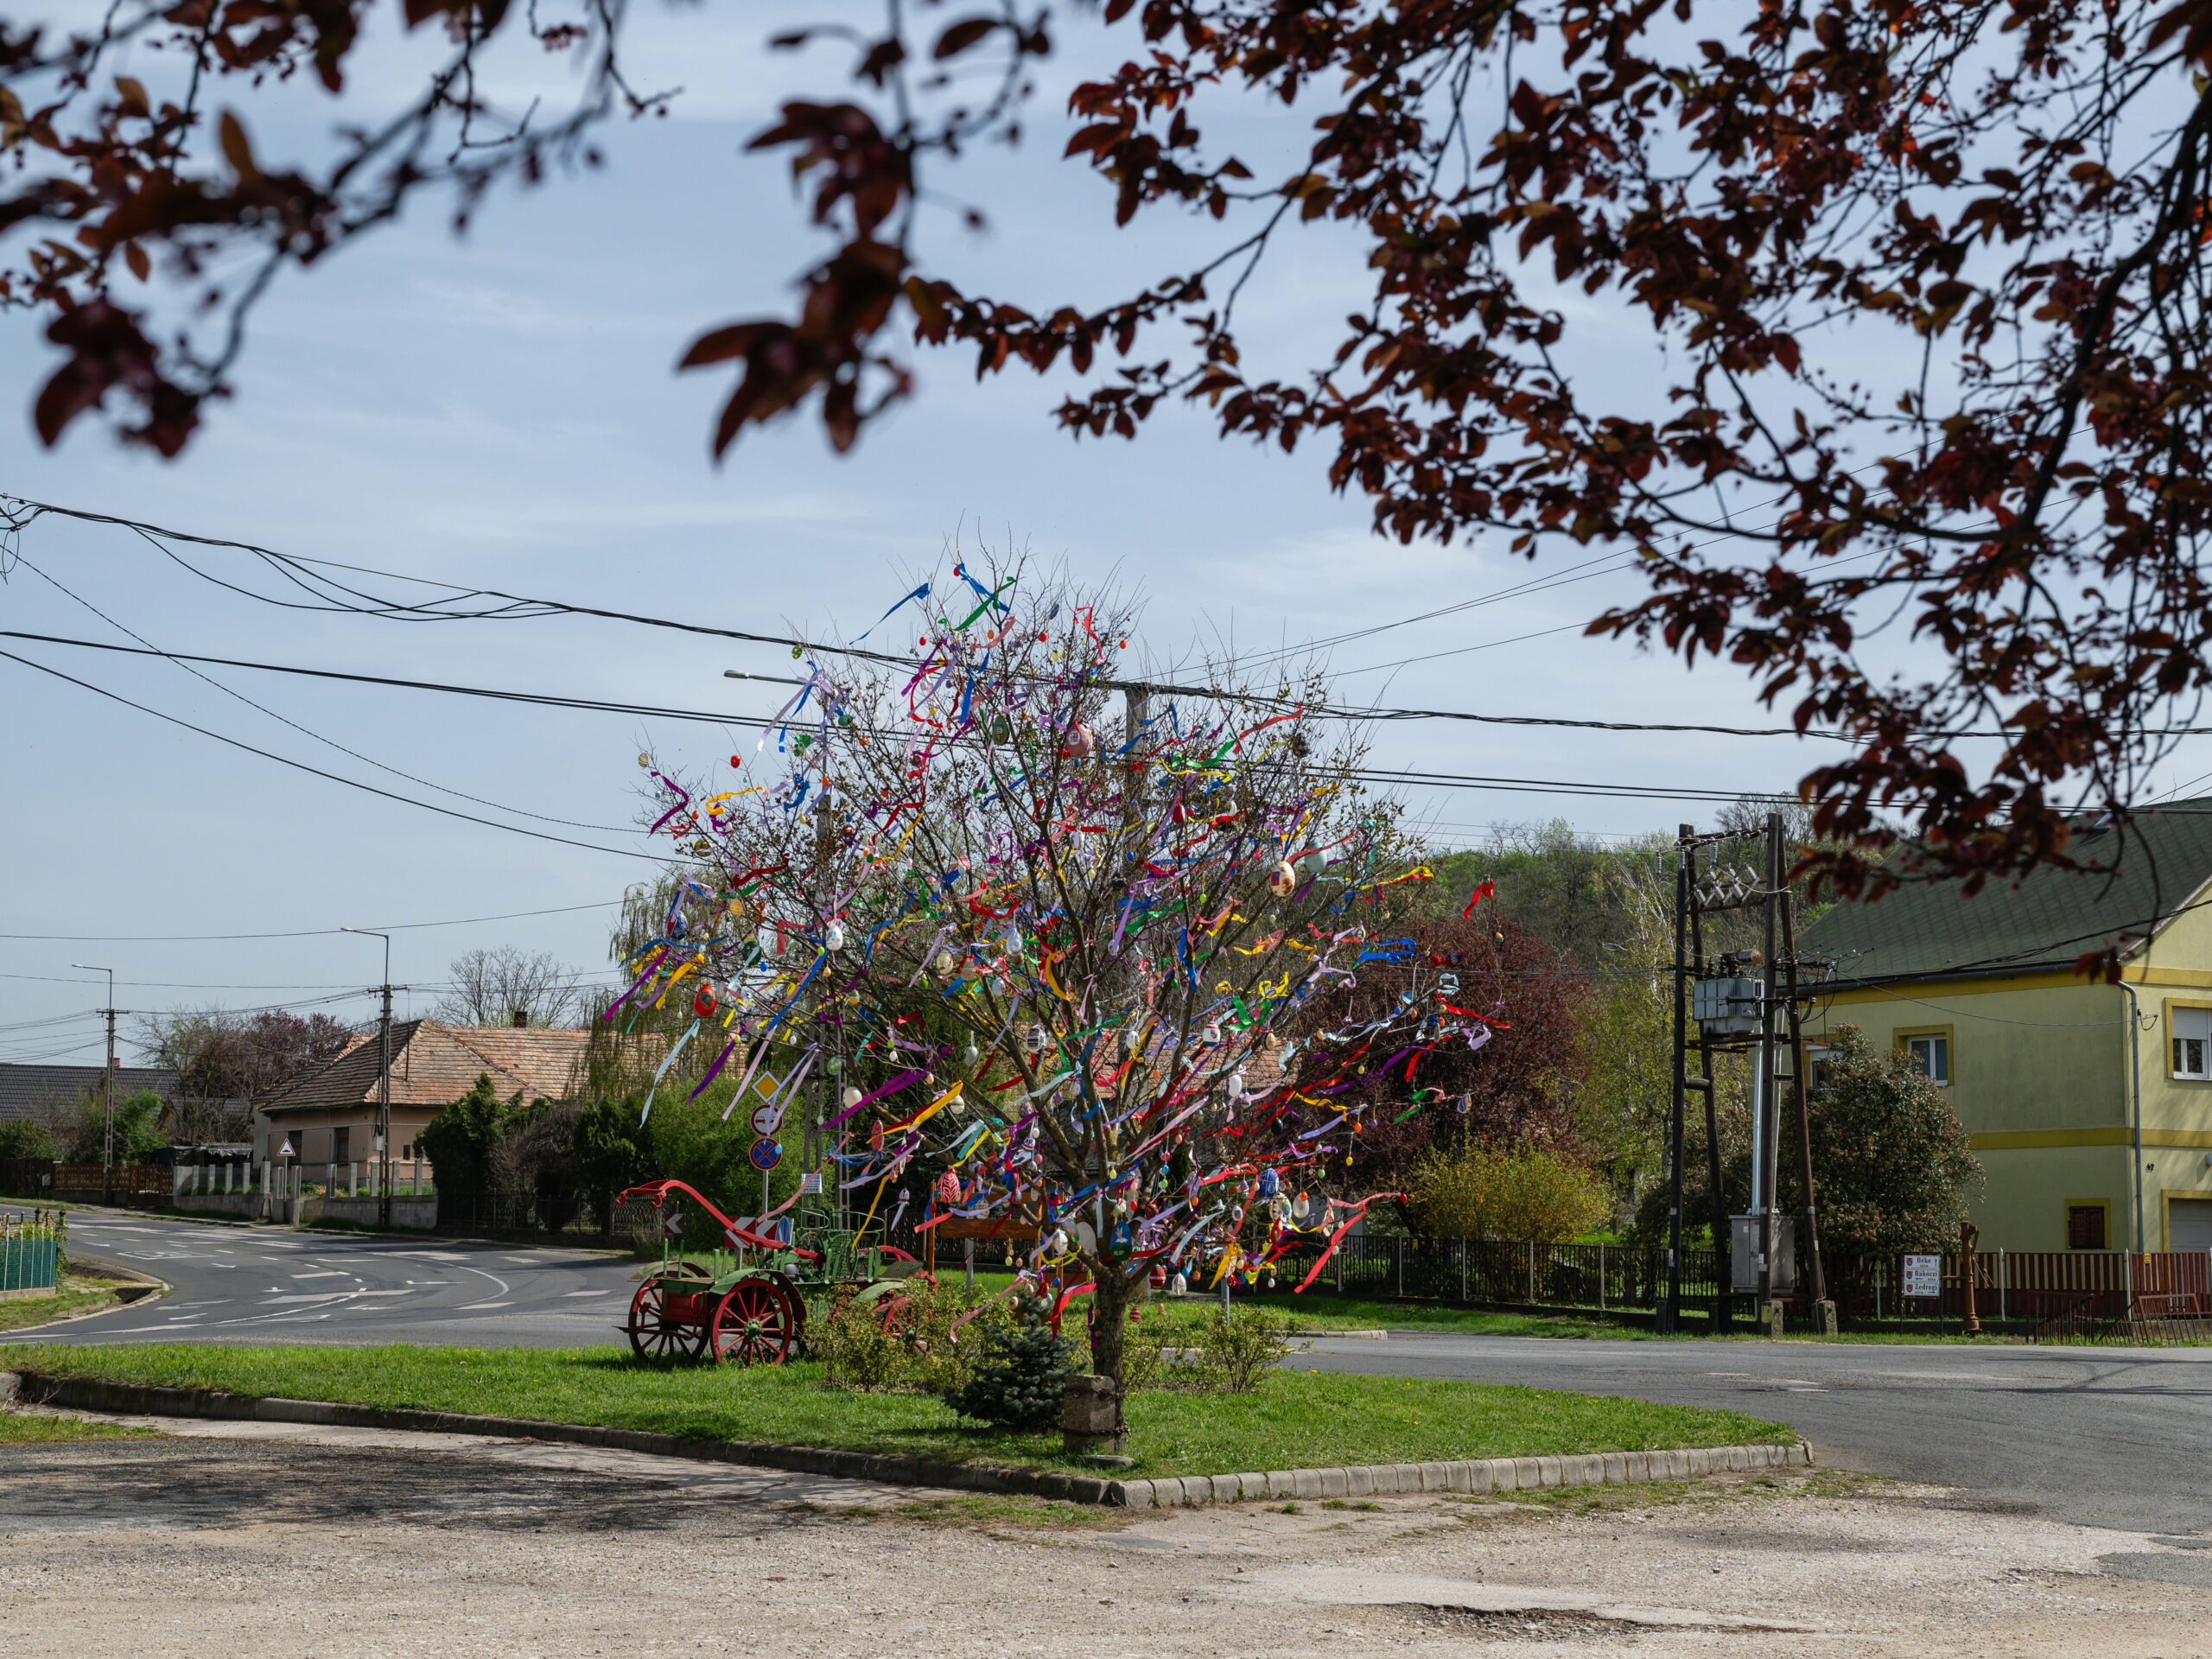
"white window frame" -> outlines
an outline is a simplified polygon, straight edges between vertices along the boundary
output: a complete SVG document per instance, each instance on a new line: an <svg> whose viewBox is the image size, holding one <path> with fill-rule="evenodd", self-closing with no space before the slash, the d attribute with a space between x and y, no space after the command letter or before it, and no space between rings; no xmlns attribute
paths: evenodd
<svg viewBox="0 0 2212 1659"><path fill-rule="evenodd" d="M2169 1075L2176 1080L2212 1081L2212 1007L2171 1007L2168 1011L2170 1033L2169 1054Z"/></svg>
<svg viewBox="0 0 2212 1659"><path fill-rule="evenodd" d="M1950 1071L1950 1037L1943 1033L1926 1033L1904 1036L1903 1041L1906 1054L1916 1063L1925 1077L1936 1087L1949 1087L1952 1080Z"/></svg>

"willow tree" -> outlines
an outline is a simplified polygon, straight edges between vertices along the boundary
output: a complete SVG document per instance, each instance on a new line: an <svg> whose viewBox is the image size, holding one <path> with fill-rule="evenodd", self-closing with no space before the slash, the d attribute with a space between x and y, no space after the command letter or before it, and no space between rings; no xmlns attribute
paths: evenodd
<svg viewBox="0 0 2212 1659"><path fill-rule="evenodd" d="M957 1214L1008 1219L1039 1240L1030 1262L1094 1284L1090 1346L1096 1371L1121 1382L1126 1315L1155 1263L1219 1276L1263 1263L1283 1247L1292 1216L1344 1225L1363 1200L1336 1190L1375 1075L1411 1076L1432 1049L1480 1033L1433 999L1405 995L1337 1027L1299 1017L1319 992L1356 982L1364 965L1406 959L1412 944L1373 937L1384 891L1427 874L1406 867L1394 808L1363 792L1357 734L1324 722L1294 685L1251 686L1216 664L1185 687L1135 682L1120 672L1135 620L1128 607L1014 570L982 582L959 568L901 601L923 618L910 656L825 653L723 789L709 789L646 756L668 832L696 873L681 884L661 936L643 944L629 1000L662 1001L701 980L692 1035L715 1044L709 1065L842 1078L823 1154L825 1179L867 1193L925 1156L957 1170Z"/></svg>

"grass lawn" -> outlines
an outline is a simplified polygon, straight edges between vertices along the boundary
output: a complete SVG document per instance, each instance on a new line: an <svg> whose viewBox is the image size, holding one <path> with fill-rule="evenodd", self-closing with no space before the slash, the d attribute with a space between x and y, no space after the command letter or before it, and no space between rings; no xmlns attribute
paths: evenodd
<svg viewBox="0 0 2212 1659"><path fill-rule="evenodd" d="M0 1446L25 1444L79 1441L149 1436L156 1432L149 1429L85 1420L73 1416L0 1412Z"/></svg>
<svg viewBox="0 0 2212 1659"><path fill-rule="evenodd" d="M62 1317L97 1311L118 1301L111 1289L96 1281L65 1276L61 1288L53 1295L0 1299L0 1331L17 1330L42 1325Z"/></svg>
<svg viewBox="0 0 2212 1659"><path fill-rule="evenodd" d="M562 1350L166 1345L0 1349L0 1368L233 1390L241 1394L474 1413L651 1430L702 1439L758 1440L966 1460L1067 1467L1057 1432L1019 1434L962 1421L935 1396L826 1389L817 1363L746 1370L645 1367L614 1348ZM1499 1385L1281 1370L1249 1395L1141 1392L1128 1405L1135 1478L1366 1464L1688 1447L1795 1440L1795 1431L1739 1414Z"/></svg>
<svg viewBox="0 0 2212 1659"><path fill-rule="evenodd" d="M1318 1288L1300 1294L1239 1292L1233 1299L1236 1307L1257 1306L1285 1322L1295 1334L1325 1334L1331 1331L1389 1329L1442 1332L1462 1334L1652 1339L1655 1333L1639 1326L1575 1316L1485 1313L1432 1304L1393 1302L1336 1295ZM1196 1325L1207 1320L1218 1306L1217 1299L1156 1300L1144 1305L1143 1318ZM1011 1282L1011 1274L982 1269L975 1276L979 1291L1002 1292ZM960 1282L957 1262L948 1268L941 1259L938 1276L946 1283ZM1084 1295L1071 1303L1071 1318L1079 1321L1090 1299Z"/></svg>
<svg viewBox="0 0 2212 1659"><path fill-rule="evenodd" d="M1484 1335L1545 1336L1556 1338L1652 1340L1656 1334L1645 1326L1566 1313L1554 1315L1478 1312L1436 1304L1390 1302L1333 1295L1317 1289L1298 1295L1258 1294L1236 1297L1235 1305L1259 1307L1301 1331L1319 1334L1334 1329L1386 1329ZM1193 1306L1198 1304L1166 1304L1169 1306Z"/></svg>

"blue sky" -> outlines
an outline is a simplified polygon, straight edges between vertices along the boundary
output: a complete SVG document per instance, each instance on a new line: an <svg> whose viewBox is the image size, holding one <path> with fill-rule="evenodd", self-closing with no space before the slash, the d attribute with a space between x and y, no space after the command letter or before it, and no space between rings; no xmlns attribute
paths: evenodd
<svg viewBox="0 0 2212 1659"><path fill-rule="evenodd" d="M1215 442L1198 417L1172 413L1136 444L1075 442L1052 429L1052 388L1021 377L978 385L954 357L924 358L921 397L841 460L803 423L750 437L718 468L706 441L726 380L671 370L699 328L772 306L811 252L778 160L739 154L760 119L770 82L751 69L611 137L603 170L493 201L463 241L427 211L311 273L288 275L258 315L238 391L178 463L124 451L89 423L46 452L27 419L49 351L21 315L0 317L10 404L0 410L0 490L387 570L766 632L857 633L957 536L1017 544L1147 596L1147 646L1157 659L1205 638L1271 648L1472 598L1592 557L1562 550L1531 565L1485 542L1404 548L1370 535L1363 501L1328 492L1321 459ZM238 753L3 661L12 740L0 752L11 934L248 934L468 918L605 903L648 866L430 816ZM0 588L10 629L123 641L118 625L168 650L762 715L771 695L723 680L724 668L787 671L777 651L577 619L429 626L273 609L192 577L128 532L47 519L25 533L22 565ZM359 755L610 846L643 846L631 823L640 747L706 760L728 740L702 728L208 669L209 676ZM73 962L115 966L124 1008L299 1002L374 981L375 942L326 934L291 939L149 943L1 940L0 1059L97 1058L94 1023L26 1027L102 1001ZM1726 668L1693 672L1568 632L1341 680L1343 696L1503 714L1773 724ZM1014 293L1096 296L1201 245L1172 224L1114 235L1105 194L1051 159L1060 145L1047 119L1020 155L987 159L959 183L998 207L1002 227L975 242L937 228L965 276ZM1377 762L1486 774L1753 790L1788 788L1811 758L1796 741L1427 725L1386 728ZM119 693L313 765L477 811L309 738L166 663L48 646L10 647ZM1613 573L1344 647L1339 671L1578 624L1633 590ZM1356 277L1326 234L1306 238L1253 294L1252 338L1288 367L1320 347ZM429 986L470 945L515 944L602 969L607 909L401 932L394 977ZM1446 840L1479 841L1485 824L1558 816L1603 834L1667 829L1705 809L1560 796L1453 791L1419 800ZM758 19L688 35L657 14L647 72L716 52L747 58ZM271 126L268 143L308 141L298 123ZM1254 144L1286 138L1255 121Z"/></svg>

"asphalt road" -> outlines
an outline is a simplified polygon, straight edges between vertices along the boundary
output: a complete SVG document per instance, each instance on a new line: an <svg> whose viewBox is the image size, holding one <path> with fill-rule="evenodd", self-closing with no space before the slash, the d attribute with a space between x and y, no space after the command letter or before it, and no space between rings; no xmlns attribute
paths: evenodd
<svg viewBox="0 0 2212 1659"><path fill-rule="evenodd" d="M1319 1369L1494 1382L1732 1409L1796 1427L1824 1463L1967 1490L1982 1504L2042 1511L2082 1524L2185 1534L2212 1532L2212 1487L2202 1463L2212 1441L2212 1349L2118 1350L2034 1347L1679 1341L1580 1341L1537 1338L1396 1335L1383 1342L1319 1338L1295 1363Z"/></svg>
<svg viewBox="0 0 2212 1659"><path fill-rule="evenodd" d="M1291 1363L1321 1369L1495 1382L1735 1409L1796 1427L1824 1462L1965 1490L1980 1504L2041 1511L2081 1523L2212 1536L2212 1486L2201 1465L2212 1440L2212 1349L2133 1350L1735 1342L1570 1340L1397 1333L1386 1341L1320 1338ZM78 1213L70 1220L72 1253L152 1274L175 1287L172 1295L105 1314L0 1338L0 1341L91 1343L161 1341L566 1346L617 1341L636 1267L632 1260L588 1251L313 1233L263 1226L217 1226L133 1216Z"/></svg>
<svg viewBox="0 0 2212 1659"><path fill-rule="evenodd" d="M159 1341L365 1344L405 1342L481 1346L569 1346L615 1341L632 1294L635 1261L607 1253L303 1231L272 1226L219 1225L99 1212L77 1212L69 1217L69 1254L149 1274L174 1286L173 1294L98 1315L0 1337L4 1341L89 1343Z"/></svg>

